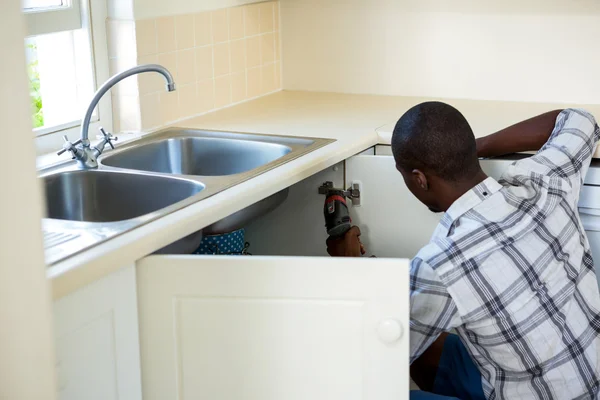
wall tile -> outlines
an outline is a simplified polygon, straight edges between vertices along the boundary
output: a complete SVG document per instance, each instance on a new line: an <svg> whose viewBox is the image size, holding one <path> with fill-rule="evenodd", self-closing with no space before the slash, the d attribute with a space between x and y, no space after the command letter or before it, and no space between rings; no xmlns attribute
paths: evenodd
<svg viewBox="0 0 600 400"><path fill-rule="evenodd" d="M246 91L246 75L245 70L231 75L231 87L232 103L237 103L242 101L247 98Z"/></svg>
<svg viewBox="0 0 600 400"><path fill-rule="evenodd" d="M182 84L195 83L197 79L196 76L195 49L188 49L186 50L182 50L177 52L177 83Z"/></svg>
<svg viewBox="0 0 600 400"><path fill-rule="evenodd" d="M162 124L161 116L160 101L160 93L150 93L152 94L147 94L140 97L140 106L142 129L147 130L158 127Z"/></svg>
<svg viewBox="0 0 600 400"><path fill-rule="evenodd" d="M107 40L108 54L109 58L116 58L119 52L118 50L119 38L119 27L120 21L108 20L106 22L107 33L106 31L107 36Z"/></svg>
<svg viewBox="0 0 600 400"><path fill-rule="evenodd" d="M157 44L156 21L153 19L149 19L147 20L141 20L135 22L136 35L137 53L138 56L143 56L157 53Z"/></svg>
<svg viewBox="0 0 600 400"><path fill-rule="evenodd" d="M213 50L212 46L204 46L206 47L197 48L195 49L196 69L196 76L198 80L213 79Z"/></svg>
<svg viewBox="0 0 600 400"><path fill-rule="evenodd" d="M140 108L139 98L135 95L131 96L127 95L118 96L119 100L120 130L123 131L141 131L141 120L139 112Z"/></svg>
<svg viewBox="0 0 600 400"><path fill-rule="evenodd" d="M118 86L112 93L115 125L128 130L142 129L149 130L177 120L218 109L281 89L281 58L279 26L279 2L275 1L187 15L135 21L109 21L107 26L110 34L110 69L114 74L134 65L158 63L164 65L174 76L178 91L171 93L166 92L163 78L157 74L143 74L130 78Z"/></svg>
<svg viewBox="0 0 600 400"><path fill-rule="evenodd" d="M154 73L144 73L138 75L139 94L143 95L160 91L165 89L165 82L162 76L158 74ZM158 55L147 55L138 57L137 65L150 64L154 64L158 63Z"/></svg>
<svg viewBox="0 0 600 400"><path fill-rule="evenodd" d="M261 89L262 94L269 93L275 91L277 87L275 79L275 63L270 63L272 64L265 65L260 68L262 68L261 72L262 76L262 91Z"/></svg>
<svg viewBox="0 0 600 400"><path fill-rule="evenodd" d="M213 50L213 55L214 75L215 77L231 73L230 72L230 66L229 43L222 43L214 45Z"/></svg>
<svg viewBox="0 0 600 400"><path fill-rule="evenodd" d="M211 19L212 33L213 43L219 43L224 42L229 40L229 32L228 13L228 9L220 9L222 10L211 11Z"/></svg>
<svg viewBox="0 0 600 400"><path fill-rule="evenodd" d="M170 92L160 92L160 104L162 123L165 124L169 123L181 118L182 115L180 111L178 100L178 91Z"/></svg>
<svg viewBox="0 0 600 400"><path fill-rule="evenodd" d="M157 45L157 49L159 53L174 51L176 50L175 29L175 17L164 17L156 20L157 38L158 38Z"/></svg>
<svg viewBox="0 0 600 400"><path fill-rule="evenodd" d="M279 32L275 32L274 37L274 52L275 60L277 61L281 59L281 45Z"/></svg>
<svg viewBox="0 0 600 400"><path fill-rule="evenodd" d="M176 52L172 52L170 53L164 53L158 55L158 63L168 69L171 74L172 74L176 84L177 84L178 80L177 67L177 63Z"/></svg>
<svg viewBox="0 0 600 400"><path fill-rule="evenodd" d="M232 73L237 72L244 71L246 67L246 53L245 49L246 45L246 41L243 39L230 42L230 55L231 71Z"/></svg>
<svg viewBox="0 0 600 400"><path fill-rule="evenodd" d="M137 77L133 76L126 79L122 81L117 85L111 89L112 93L117 95L121 95L136 96L138 93L138 88ZM115 58L109 60L109 72L112 76L135 66L136 62L128 58Z"/></svg>
<svg viewBox="0 0 600 400"><path fill-rule="evenodd" d="M259 3L259 29L261 33L273 32L274 23L273 18L273 2L268 2L264 3Z"/></svg>
<svg viewBox="0 0 600 400"><path fill-rule="evenodd" d="M275 79L276 89L279 90L282 88L281 71L281 64L280 62L276 62L275 65Z"/></svg>
<svg viewBox="0 0 600 400"><path fill-rule="evenodd" d="M124 57L130 58L135 58L136 47L135 34L135 26L133 21L110 20L107 22L108 28L107 33L109 58Z"/></svg>
<svg viewBox="0 0 600 400"><path fill-rule="evenodd" d="M212 43L211 24L211 19L210 12L203 12L198 14L194 15L195 44L196 47L208 45Z"/></svg>
<svg viewBox="0 0 600 400"><path fill-rule="evenodd" d="M177 49L186 49L193 48L195 44L194 23L194 15L182 15L176 17L175 22L176 39Z"/></svg>
<svg viewBox="0 0 600 400"><path fill-rule="evenodd" d="M252 68L247 70L247 98L253 98L261 95L262 87L262 80L261 67Z"/></svg>
<svg viewBox="0 0 600 400"><path fill-rule="evenodd" d="M255 67L261 65L260 44L261 40L261 36L254 36L246 39L246 67L249 68Z"/></svg>
<svg viewBox="0 0 600 400"><path fill-rule="evenodd" d="M244 38L245 35L244 30L244 7L234 7L229 9L229 36L230 40L234 40Z"/></svg>
<svg viewBox="0 0 600 400"><path fill-rule="evenodd" d="M214 79L209 79L197 83L197 89L198 101L197 108L197 112L202 113L207 112L214 109Z"/></svg>
<svg viewBox="0 0 600 400"><path fill-rule="evenodd" d="M113 129L115 133L121 132L121 127L120 118L121 120L120 111L120 105L119 101L118 96L113 93L111 93L112 112L113 124Z"/></svg>
<svg viewBox="0 0 600 400"><path fill-rule="evenodd" d="M198 113L197 108L198 99L197 92L197 86L195 82L193 84L180 86L178 89L179 93L179 112L183 117L187 117L195 115Z"/></svg>
<svg viewBox="0 0 600 400"><path fill-rule="evenodd" d="M215 96L215 100L214 102L215 108L219 108L224 107L231 104L231 76L227 75L221 77L215 78L215 91L214 89Z"/></svg>
<svg viewBox="0 0 600 400"><path fill-rule="evenodd" d="M251 36L259 34L260 30L259 10L260 4L254 4L250 5L244 6L244 14L245 36Z"/></svg>
<svg viewBox="0 0 600 400"><path fill-rule="evenodd" d="M263 65L266 64L271 63L275 61L274 38L273 33L269 33L260 36L261 40L261 46L260 50L261 56L261 62Z"/></svg>

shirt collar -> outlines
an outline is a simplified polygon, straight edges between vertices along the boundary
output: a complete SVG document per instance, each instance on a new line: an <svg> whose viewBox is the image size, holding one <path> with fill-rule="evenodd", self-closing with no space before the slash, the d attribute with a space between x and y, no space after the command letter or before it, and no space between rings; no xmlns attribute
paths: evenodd
<svg viewBox="0 0 600 400"><path fill-rule="evenodd" d="M503 187L494 179L489 177L465 193L453 203L443 216L441 222L446 228L450 227L454 221L467 212L501 189Z"/></svg>

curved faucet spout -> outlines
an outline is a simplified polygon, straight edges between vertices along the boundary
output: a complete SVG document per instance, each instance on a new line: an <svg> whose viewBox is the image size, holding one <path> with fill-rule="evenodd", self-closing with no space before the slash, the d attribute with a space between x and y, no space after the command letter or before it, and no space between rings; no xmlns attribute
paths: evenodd
<svg viewBox="0 0 600 400"><path fill-rule="evenodd" d="M81 129L81 140L83 147L88 147L90 146L88 130L92 115L100 100L110 89L122 80L133 75L150 72L160 73L165 78L167 91L171 92L176 90L174 80L172 74L163 66L155 64L148 64L134 67L118 74L112 77L101 86L94 95L90 103L82 120Z"/></svg>
<svg viewBox="0 0 600 400"><path fill-rule="evenodd" d="M81 139L72 144L65 135L65 142L62 149L56 154L60 155L68 150L77 161L81 169L93 169L98 167L97 159L102 153L106 145L108 145L113 148L112 141L116 141L117 138L101 129L102 133L104 137L99 144L92 148L89 139L89 126L93 112L102 97L114 86L122 80L133 75L149 72L156 72L161 74L165 79L167 92L175 91L175 84L172 75L167 69L160 65L154 64L135 66L112 77L101 86L94 95L90 103L82 120L81 127Z"/></svg>

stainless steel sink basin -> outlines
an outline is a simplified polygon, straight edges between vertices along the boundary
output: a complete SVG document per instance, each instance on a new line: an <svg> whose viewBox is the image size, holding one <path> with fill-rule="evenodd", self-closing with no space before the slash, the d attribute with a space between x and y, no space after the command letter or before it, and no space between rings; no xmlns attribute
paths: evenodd
<svg viewBox="0 0 600 400"><path fill-rule="evenodd" d="M135 147L105 158L102 163L107 166L160 173L203 176L222 176L243 173L257 168L283 157L293 150L289 147L284 145L272 143L211 137L174 137Z"/></svg>
<svg viewBox="0 0 600 400"><path fill-rule="evenodd" d="M103 154L98 159L98 170L79 171L74 163L55 167L40 172L46 189L47 217L43 220L47 263L52 264L87 248L209 197L309 153L334 141L329 139L307 138L173 128L168 128L133 141ZM198 231L157 251L161 253L188 253L196 249L203 234L227 233L243 227L249 222L275 209L287 198L288 190L284 189L208 226L198 226Z"/></svg>
<svg viewBox="0 0 600 400"><path fill-rule="evenodd" d="M181 201L198 193L205 188L201 183L186 180L147 175L112 172L95 170L88 171L71 171L47 176L43 178L46 195L47 214L48 218L74 221L91 222L113 222L127 220L149 214Z"/></svg>

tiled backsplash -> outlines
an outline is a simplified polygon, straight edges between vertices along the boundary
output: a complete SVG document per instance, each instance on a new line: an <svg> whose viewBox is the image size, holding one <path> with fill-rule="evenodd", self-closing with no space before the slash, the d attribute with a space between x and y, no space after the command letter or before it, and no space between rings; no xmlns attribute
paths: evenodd
<svg viewBox="0 0 600 400"><path fill-rule="evenodd" d="M174 76L177 87L176 92L166 93L164 81L160 75L152 73L142 74L121 83L113 92L113 108L116 129L122 131L156 128L181 119L204 113L267 94L281 89L281 78L279 12L279 1L273 1L194 14L133 21L109 20L109 52L111 59L110 67L112 75L137 64L158 63L169 69Z"/></svg>

